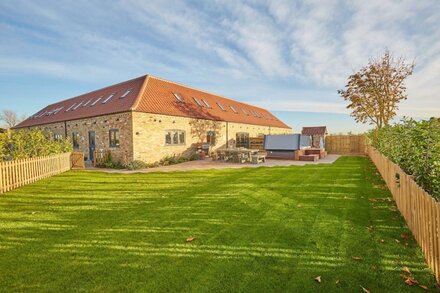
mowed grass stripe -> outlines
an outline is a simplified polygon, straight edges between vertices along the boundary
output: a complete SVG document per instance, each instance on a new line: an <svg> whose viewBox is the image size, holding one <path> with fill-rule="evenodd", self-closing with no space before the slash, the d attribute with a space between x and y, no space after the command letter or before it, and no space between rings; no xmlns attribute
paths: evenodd
<svg viewBox="0 0 440 293"><path fill-rule="evenodd" d="M366 157L342 157L333 164L267 168L259 168L140 174L113 174L78 171L73 171L40 181L0 196L0 289L7 292L28 290L44 292L75 291L115 292L126 291L165 292L281 292L360 292L362 286L374 292L409 292L421 289L405 285L400 275L404 266L408 266L418 281L434 290L435 281L424 261L420 250L413 239L402 239L401 235L411 235L372 163ZM189 235L197 237L191 244L184 241ZM322 276L322 283L315 282L314 277ZM353 260L352 256L360 256L362 260Z"/></svg>

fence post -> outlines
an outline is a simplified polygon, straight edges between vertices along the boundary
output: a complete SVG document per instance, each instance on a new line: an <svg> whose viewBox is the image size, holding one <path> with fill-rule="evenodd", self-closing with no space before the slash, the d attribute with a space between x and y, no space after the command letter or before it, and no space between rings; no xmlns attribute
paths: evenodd
<svg viewBox="0 0 440 293"><path fill-rule="evenodd" d="M371 146L367 146L366 151L387 185L400 212L421 248L426 261L429 267L434 271L437 281L440 281L440 203L435 200L415 182L412 177L403 172L401 168ZM396 174L399 173L400 183L399 187L396 183Z"/></svg>
<svg viewBox="0 0 440 293"><path fill-rule="evenodd" d="M50 156L23 159L14 161L0 162L0 193L3 193L19 187L36 181L40 179L45 178L70 170L70 153L63 154L59 154Z"/></svg>

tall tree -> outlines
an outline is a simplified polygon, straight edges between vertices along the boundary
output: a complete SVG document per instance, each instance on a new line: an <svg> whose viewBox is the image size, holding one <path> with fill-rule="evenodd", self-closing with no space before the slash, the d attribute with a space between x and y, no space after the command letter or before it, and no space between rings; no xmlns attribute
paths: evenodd
<svg viewBox="0 0 440 293"><path fill-rule="evenodd" d="M0 121L3 121L7 128L11 128L15 126L25 119L23 118L25 117L18 117L18 116L14 111L8 110L4 110L0 112Z"/></svg>
<svg viewBox="0 0 440 293"><path fill-rule="evenodd" d="M395 59L387 49L383 55L376 59L371 59L368 65L363 67L357 72L349 76L347 84L343 90L338 90L338 94L347 101L349 101L347 108L352 110L351 116L355 118L356 122L373 124L379 129L388 124L395 117L399 102L403 100L407 99L405 79L412 74L415 64L414 62L408 64L403 57Z"/></svg>

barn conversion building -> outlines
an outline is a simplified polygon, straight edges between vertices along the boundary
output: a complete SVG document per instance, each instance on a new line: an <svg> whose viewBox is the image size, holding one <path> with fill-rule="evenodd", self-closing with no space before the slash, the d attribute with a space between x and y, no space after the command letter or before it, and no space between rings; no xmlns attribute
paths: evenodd
<svg viewBox="0 0 440 293"><path fill-rule="evenodd" d="M202 143L210 144L212 148L238 146L249 147L249 138L268 134L289 134L293 130L267 110L149 75L145 75L140 77L91 92L47 106L15 127L19 129L35 127L50 131L55 138L70 137L75 150L84 152L86 158L93 159L94 150L110 150L113 158L125 163L135 160L140 160L151 163L170 155L186 154L194 150L195 145Z"/></svg>

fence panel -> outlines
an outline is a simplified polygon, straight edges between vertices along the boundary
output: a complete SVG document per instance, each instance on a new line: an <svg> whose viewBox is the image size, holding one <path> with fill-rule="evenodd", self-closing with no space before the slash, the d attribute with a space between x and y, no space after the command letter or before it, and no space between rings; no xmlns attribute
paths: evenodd
<svg viewBox="0 0 440 293"><path fill-rule="evenodd" d="M331 154L366 154L366 141L364 135L328 135L325 140L325 147L328 153Z"/></svg>
<svg viewBox="0 0 440 293"><path fill-rule="evenodd" d="M83 169L85 168L84 153L82 152L73 152L71 155L71 167L74 169Z"/></svg>
<svg viewBox="0 0 440 293"><path fill-rule="evenodd" d="M70 170L71 167L70 162L70 153L63 153L65 154L60 154L35 158L10 161L0 163L0 193L3 193L19 187L36 181L45 178Z"/></svg>
<svg viewBox="0 0 440 293"><path fill-rule="evenodd" d="M440 281L440 203L436 201L433 197L426 192L414 181L412 177L403 172L400 167L369 145L367 149L368 154L382 176L391 192L399 210L406 221L416 240L422 249L426 262L433 271L436 277L437 281Z"/></svg>

